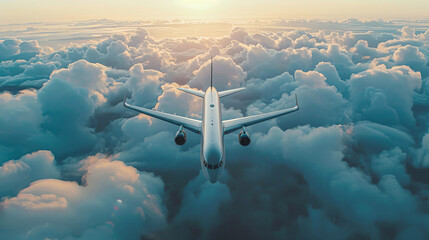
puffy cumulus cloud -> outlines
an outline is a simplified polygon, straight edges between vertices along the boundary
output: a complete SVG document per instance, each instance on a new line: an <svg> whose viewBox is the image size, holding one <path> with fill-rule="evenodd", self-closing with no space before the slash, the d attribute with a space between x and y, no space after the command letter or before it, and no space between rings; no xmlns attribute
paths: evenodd
<svg viewBox="0 0 429 240"><path fill-rule="evenodd" d="M236 27L231 31L230 35L230 39L235 40L241 43L246 43L248 40L249 42L250 36L249 34L244 28Z"/></svg>
<svg viewBox="0 0 429 240"><path fill-rule="evenodd" d="M173 237L182 239L197 238L208 239L212 235L213 228L212 230L213 225L217 225L224 220L220 216L219 211L222 206L223 205L231 200L231 196L230 191L227 185L221 183L209 184L201 172L198 177L190 181L184 190L184 197L180 211L173 220L170 227L177 229L178 235L172 236ZM191 226L195 229L191 232L185 230ZM184 227L185 231L179 229Z"/></svg>
<svg viewBox="0 0 429 240"><path fill-rule="evenodd" d="M26 90L17 95L13 95L7 92L0 95L0 106L1 112L6 113L0 116L1 125L0 126L0 153L2 162L12 158L17 158L27 151L31 152L37 150L38 146L33 140L34 137L40 134L39 126L43 121L40 107L37 103L37 92Z"/></svg>
<svg viewBox="0 0 429 240"><path fill-rule="evenodd" d="M354 32L348 31L350 32L345 32L342 37L336 38L332 38L337 42L339 42L343 44L348 47L351 47L355 45L361 40L368 42L369 47L377 47L380 43L387 42L387 41L395 39L395 35L388 33L383 33L377 34L373 31L369 31L365 33ZM331 34L330 38L331 37L335 36L335 34Z"/></svg>
<svg viewBox="0 0 429 240"><path fill-rule="evenodd" d="M194 137L194 141L189 140L187 144L190 145L186 150L175 145L174 140L174 131L166 132L166 131L155 133L152 135L145 137L138 134L138 132L133 134L128 131L132 130L132 126L144 126L143 123L135 122L131 122L126 124L123 130L130 139L128 143L122 147L125 149L121 151L118 156L126 162L140 168L155 172L169 170L181 171L185 174L190 171L194 174L199 170L195 166L200 164L194 159L198 159L199 153L199 146L197 145L195 140L199 140L196 136L188 133L188 138ZM152 125L148 127L156 127ZM176 132L178 129L174 128Z"/></svg>
<svg viewBox="0 0 429 240"><path fill-rule="evenodd" d="M303 35L296 39L295 38L294 47L297 48L308 47L310 48L315 47L316 43L316 41L314 38L310 39L308 35Z"/></svg>
<svg viewBox="0 0 429 240"><path fill-rule="evenodd" d="M379 156L375 156L371 163L372 164L371 168L378 177L381 177L385 175L391 175L395 176L399 183L403 185L408 185L410 181L410 177L406 172L405 166L406 154L400 150L401 149L397 147L391 150L386 150L382 152Z"/></svg>
<svg viewBox="0 0 429 240"><path fill-rule="evenodd" d="M2 209L2 216L0 223L2 227L0 231L5 239L42 239L46 238L67 239L138 239L142 235L156 231L165 226L166 222L166 210L162 203L163 193L163 181L152 174L138 171L132 167L126 166L123 162L110 160L98 155L85 160L82 169L86 173L83 177L84 186L75 182L52 179L46 179L33 182L30 186L20 191L16 197L4 198L1 203Z"/></svg>
<svg viewBox="0 0 429 240"><path fill-rule="evenodd" d="M1 47L1 55L3 59L2 60L14 55L18 53L19 51L19 43L20 41L15 39L11 39L9 40L3 40L0 45Z"/></svg>
<svg viewBox="0 0 429 240"><path fill-rule="evenodd" d="M251 46L247 52L246 56L245 61L241 63L242 68L247 72L247 78L268 78L276 76L286 71L285 54L289 53L290 58L295 58L293 63L288 67L290 68L301 63L300 60L303 59L307 60L312 58L311 56L305 52L288 48L289 52L279 51L279 52L272 49L266 49L261 45L259 44L255 46Z"/></svg>
<svg viewBox="0 0 429 240"><path fill-rule="evenodd" d="M101 63L107 66L116 67L122 69L128 69L131 65L131 59L128 47L123 41L119 40L115 41L112 41L108 47L106 47L105 51L100 52L96 47L92 46L87 49L85 53L85 59L91 62L96 62Z"/></svg>
<svg viewBox="0 0 429 240"><path fill-rule="evenodd" d="M240 87L244 83L244 79L246 76L246 74L240 66L234 63L233 59L222 57L214 57L213 60L213 84L217 89L221 90L225 90L231 88L235 88ZM207 60L195 73L195 77L189 82L189 86L204 90L210 86L211 62Z"/></svg>
<svg viewBox="0 0 429 240"><path fill-rule="evenodd" d="M158 101L155 107L157 110L162 111L174 113L179 115L183 115L201 119L202 99L193 95L186 93L177 89L179 85L175 83L171 84L164 84L162 87L163 93L158 97ZM179 102L182 103L178 106L171 105L172 102ZM185 88L189 88L186 86L185 84Z"/></svg>
<svg viewBox="0 0 429 240"><path fill-rule="evenodd" d="M53 153L46 151L41 150L27 155L26 155L17 160L12 160L5 162L0 167L0 181L1 197L10 196L17 194L19 190L20 190L26 187L32 182L39 179L52 178L59 178L60 174L59 169L55 166Z"/></svg>
<svg viewBox="0 0 429 240"><path fill-rule="evenodd" d="M5 60L20 60L18 59L28 60L34 57L38 54L43 52L43 49L39 46L38 42L33 40L31 41L22 41L18 39L7 39L9 40L4 40L0 41L0 60L4 61Z"/></svg>
<svg viewBox="0 0 429 240"><path fill-rule="evenodd" d="M326 78L322 73L312 71L308 72L296 71L294 77L295 81L292 83L292 78L288 73L282 74L289 77L289 82L284 82L281 88L271 89L273 93L278 93L280 97L276 100L274 96L269 96L266 103L258 99L247 108L249 114L256 114L261 111L266 112L283 109L288 106L292 107L295 103L295 93L299 98L300 111L294 113L295 116L291 119L279 119L279 125L286 128L293 127L302 124L310 124L314 126L320 126L339 123L344 121L347 117L346 112L346 101L334 86L327 85ZM262 91L269 90L261 88ZM269 84L268 81L264 83ZM284 79L279 78L284 81Z"/></svg>
<svg viewBox="0 0 429 240"><path fill-rule="evenodd" d="M356 62L367 62L371 61L376 58L384 56L386 55L381 52L376 48L373 48L369 47L368 42L364 40L359 40L353 48L351 48L351 52L353 53L353 61Z"/></svg>
<svg viewBox="0 0 429 240"><path fill-rule="evenodd" d="M93 148L96 143L97 137L91 132L93 131L89 126L89 121L97 106L106 101L104 97L98 90L105 87L105 66L94 64L81 60L70 65L68 69L61 70L54 72L51 76L51 80L44 85L38 93L38 101L40 105L41 113L44 119L42 127L49 132L42 136L38 141L44 141L50 145L48 148L61 158L74 153L86 152Z"/></svg>
<svg viewBox="0 0 429 240"><path fill-rule="evenodd" d="M5 196L0 211L0 235L6 239L187 239L191 238L206 239L309 239L317 237L331 239L394 239L427 238L429 218L427 213L429 85L427 30L399 27L390 22L349 20L339 23L310 21L278 22L276 32L235 28L223 37L202 38L196 37L155 39L144 28L81 44L73 43L59 51L53 51L33 41L5 40L0 42L0 111L0 123L1 195ZM174 145L174 135L178 127L122 108L124 94L132 104L180 115L201 119L202 99L179 91L178 87L204 90L210 83L210 57L214 64L214 85L219 90L245 86L247 90L222 99L223 118L227 119L277 110L293 106L297 94L300 107L299 112L247 128L252 137L252 144L245 149L237 142L237 133L225 136L227 163L221 182L213 185L206 182L200 170L200 136L187 131L187 143L183 146ZM307 26L306 30L283 30L285 26ZM339 25L353 27L334 31L322 31ZM360 31L370 25L377 31Z"/></svg>
<svg viewBox="0 0 429 240"><path fill-rule="evenodd" d="M320 73L316 72L309 72L295 71L295 79L298 86L293 93L299 95L299 103L303 110L296 117L304 123L312 123L312 125L322 125L339 123L345 116L339 113L340 111L344 113L346 101L333 85L332 87L326 83L326 77ZM310 115L317 118L318 122L312 122ZM289 95L289 102L293 101Z"/></svg>
<svg viewBox="0 0 429 240"><path fill-rule="evenodd" d="M335 66L328 62L321 62L315 67L315 71L316 71L323 74L326 79L326 83L331 86L334 86L337 90L339 92L343 94L343 96L346 95L347 87L345 81L342 80L339 75L335 67Z"/></svg>
<svg viewBox="0 0 429 240"><path fill-rule="evenodd" d="M156 100L161 93L161 78L165 75L158 71L149 69L150 70L144 69L143 64L136 64L129 70L130 74L130 78L126 82L126 86L131 93L132 91L132 99L136 102L133 102L137 105L148 107L152 107L156 104Z"/></svg>
<svg viewBox="0 0 429 240"><path fill-rule="evenodd" d="M417 156L414 160L414 162L413 162L416 167L421 167L425 168L429 167L429 134L425 134L422 141L422 146L417 151Z"/></svg>
<svg viewBox="0 0 429 240"><path fill-rule="evenodd" d="M106 87L106 79L107 77L105 71L106 71L106 67L100 64L92 64L84 60L80 60L70 65L67 69L62 69L54 72L51 76L52 79L60 79L65 81L75 86L87 89L92 91L97 90L99 91Z"/></svg>
<svg viewBox="0 0 429 240"><path fill-rule="evenodd" d="M415 38L415 29L411 28L408 26L404 26L400 31L402 35L403 38Z"/></svg>
<svg viewBox="0 0 429 240"><path fill-rule="evenodd" d="M369 120L380 123L390 125L397 124L401 124L407 127L412 127L415 123L415 119L412 112L413 100L412 94L415 90L419 90L421 86L421 73L415 72L407 66L393 67L390 70L380 65L380 67L368 70L352 76L348 82L349 86L350 101L354 109L353 113L355 118L365 120Z"/></svg>
<svg viewBox="0 0 429 240"><path fill-rule="evenodd" d="M429 30L424 31L426 32L420 34L419 37L424 40L429 40Z"/></svg>
<svg viewBox="0 0 429 240"><path fill-rule="evenodd" d="M427 59L419 49L419 48L413 46L407 45L403 47L400 47L395 51L393 55L393 59L396 64L404 65L408 66L414 70L422 72L426 77L429 73L427 65L428 61Z"/></svg>
<svg viewBox="0 0 429 240"><path fill-rule="evenodd" d="M350 130L353 134L353 146L355 149L357 156L360 154L366 155L379 154L384 150L391 149L395 147L400 147L402 151L408 151L411 146L415 143L412 137L408 133L395 128L380 124L372 122L366 121L362 121L352 125Z"/></svg>
<svg viewBox="0 0 429 240"><path fill-rule="evenodd" d="M301 127L294 130L288 130L284 132L277 128L272 128L267 135L259 138L256 143L261 149L270 150L279 149L282 145L282 150L278 155L283 155L284 164L302 173L309 186L310 191L322 200L322 205L333 211L331 215L344 220L349 226L343 226L351 235L360 234L367 234L372 238L379 238L383 233L374 224L392 224L403 227L405 225L414 226L416 219L425 218L417 209L417 199L407 190L400 186L396 177L402 179L403 169L395 169L390 166L383 166L381 170L376 160L374 171L385 171L377 185L372 184L368 176L357 169L349 167L343 160L348 137L345 131L338 127L318 128ZM426 221L419 224L422 231L425 227ZM305 149L315 150L315 154ZM384 152L379 159L384 158Z"/></svg>
<svg viewBox="0 0 429 240"><path fill-rule="evenodd" d="M6 76L0 77L1 86L0 89L3 90L7 90L12 92L16 92L20 90L25 89L31 88L38 89L42 87L44 83L48 81L50 74L58 67L54 63L50 62L46 63L37 62L23 65L18 67L23 70L21 73L11 76L10 73L5 73Z"/></svg>
<svg viewBox="0 0 429 240"><path fill-rule="evenodd" d="M16 158L23 154L42 149L50 150L60 159L72 155L90 151L97 142L90 123L96 108L106 101L103 94L107 88L105 66L98 64L92 64L82 60L71 64L68 69L63 69L53 72L48 82L37 92L28 90L21 91L16 95L12 95L6 92L1 95L2 101L1 107L10 114L4 115L2 120L4 129L1 133L3 142L1 146L2 155L7 158Z"/></svg>

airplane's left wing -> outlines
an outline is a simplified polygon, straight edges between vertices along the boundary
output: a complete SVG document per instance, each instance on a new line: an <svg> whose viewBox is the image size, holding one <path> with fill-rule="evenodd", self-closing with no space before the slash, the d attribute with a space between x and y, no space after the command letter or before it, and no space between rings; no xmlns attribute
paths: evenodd
<svg viewBox="0 0 429 240"><path fill-rule="evenodd" d="M298 101L297 102L297 97L295 95L296 102L296 106L291 108L276 111L257 115L244 117L235 119L227 120L223 121L224 131L225 134L227 134L244 127L248 126L265 121L284 115L294 112L299 110Z"/></svg>
<svg viewBox="0 0 429 240"><path fill-rule="evenodd" d="M125 102L125 99L123 103L124 107L125 107L144 114L164 121L180 126L182 125L184 128L189 129L189 130L199 134L201 131L201 123L202 121L195 119L175 115L157 111L141 107L131 105Z"/></svg>

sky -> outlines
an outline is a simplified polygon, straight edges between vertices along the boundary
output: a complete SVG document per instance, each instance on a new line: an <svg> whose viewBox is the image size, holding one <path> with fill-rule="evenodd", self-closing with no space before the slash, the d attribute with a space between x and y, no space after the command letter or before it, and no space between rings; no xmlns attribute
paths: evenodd
<svg viewBox="0 0 429 240"><path fill-rule="evenodd" d="M328 1L273 2L265 5L239 1L227 5L219 1L205 1L203 5L191 0L181 2L111 1L0 1L0 183L0 238L8 240L56 239L60 240L199 239L375 239L429 239L429 19L416 19L428 7L425 1L380 1L376 2ZM202 99L176 89L181 87L205 90L209 85L211 56L213 60L213 84L219 91L245 86L244 91L221 99L223 120L274 111L294 106L298 95L300 110L285 116L248 127L251 143L247 148L238 143L239 130L225 136L226 156L225 169L218 183L209 183L200 170L200 136L187 130L187 142L182 146L175 145L174 138L178 127L124 108L122 102L125 94L128 103L160 111L201 119ZM317 10L326 16L318 20Z"/></svg>
<svg viewBox="0 0 429 240"><path fill-rule="evenodd" d="M194 0L124 0L120 1L112 0L96 0L86 1L82 0L66 1L39 0L36 4L34 0L0 0L0 23L9 23L43 21L59 21L98 19L103 18L119 20L156 20L191 19L208 20L233 19L310 18L320 18L324 19L339 18L345 18L376 19L380 18L401 19L418 19L427 18L428 2L424 0L412 0L408 1L392 0L382 0L374 1L368 0L356 1L348 0L344 1L338 0L303 0L299 1L285 0L248 1L244 0L227 1L223 0L206 0L202 1Z"/></svg>

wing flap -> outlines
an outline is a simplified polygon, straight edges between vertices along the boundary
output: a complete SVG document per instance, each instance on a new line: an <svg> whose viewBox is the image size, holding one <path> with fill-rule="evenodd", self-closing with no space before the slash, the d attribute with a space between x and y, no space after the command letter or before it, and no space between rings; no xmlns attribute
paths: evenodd
<svg viewBox="0 0 429 240"><path fill-rule="evenodd" d="M161 112L145 108L131 105L127 103L124 101L123 105L125 107L144 114L164 121L180 126L182 125L184 128L189 129L189 130L199 134L201 131L201 121L196 119L189 118Z"/></svg>

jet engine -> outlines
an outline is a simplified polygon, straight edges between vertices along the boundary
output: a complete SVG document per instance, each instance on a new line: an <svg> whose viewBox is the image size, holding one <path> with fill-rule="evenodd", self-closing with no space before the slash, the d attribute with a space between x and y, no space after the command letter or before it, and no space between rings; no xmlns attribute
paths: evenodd
<svg viewBox="0 0 429 240"><path fill-rule="evenodd" d="M179 129L179 130L175 135L175 139L174 139L176 144L179 145L184 145L186 143L187 137L186 133L183 129L183 127L182 125Z"/></svg>
<svg viewBox="0 0 429 240"><path fill-rule="evenodd" d="M251 141L250 136L244 129L239 133L238 137L239 143L243 146L248 146L250 143Z"/></svg>

